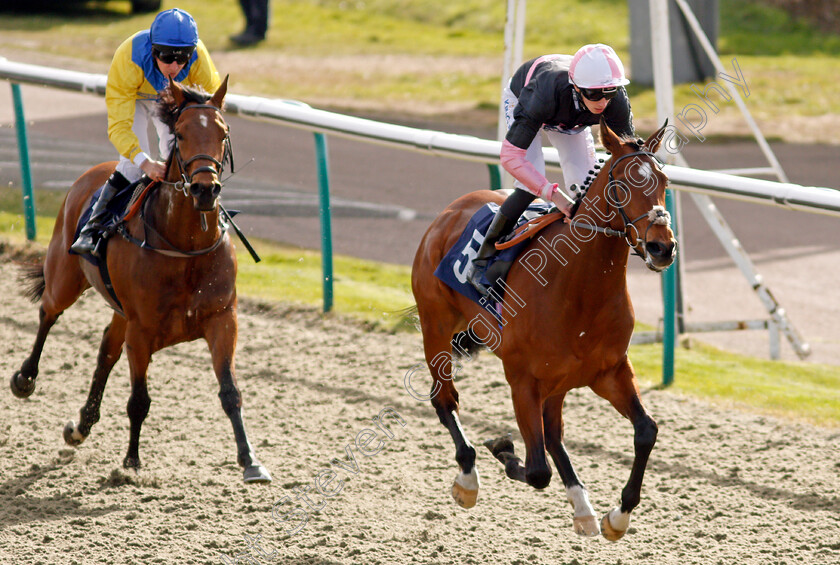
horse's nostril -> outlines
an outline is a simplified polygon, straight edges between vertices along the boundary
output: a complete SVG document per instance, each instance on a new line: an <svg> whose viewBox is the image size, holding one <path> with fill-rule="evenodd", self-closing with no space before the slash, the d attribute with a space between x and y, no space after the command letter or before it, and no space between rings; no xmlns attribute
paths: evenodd
<svg viewBox="0 0 840 565"><path fill-rule="evenodd" d="M646 249L649 255L658 258L667 258L671 256L673 252L673 245L667 245L657 242L648 242L646 245Z"/></svg>
<svg viewBox="0 0 840 565"><path fill-rule="evenodd" d="M216 182L213 186L213 195L216 196L221 193L222 186L220 183Z"/></svg>

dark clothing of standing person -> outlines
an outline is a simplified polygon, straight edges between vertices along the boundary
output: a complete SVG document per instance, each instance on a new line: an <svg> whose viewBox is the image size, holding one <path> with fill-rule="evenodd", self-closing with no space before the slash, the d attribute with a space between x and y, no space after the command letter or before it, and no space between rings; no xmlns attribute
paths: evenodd
<svg viewBox="0 0 840 565"><path fill-rule="evenodd" d="M246 19L246 26L244 31L239 34L230 37L231 41L241 46L248 46L256 44L264 40L267 32L269 20L269 0L239 0L244 15Z"/></svg>

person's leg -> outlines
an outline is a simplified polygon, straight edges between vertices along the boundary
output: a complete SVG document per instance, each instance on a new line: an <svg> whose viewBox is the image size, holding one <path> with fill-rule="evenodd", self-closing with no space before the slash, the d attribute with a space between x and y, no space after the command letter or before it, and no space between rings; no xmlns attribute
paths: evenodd
<svg viewBox="0 0 840 565"><path fill-rule="evenodd" d="M247 46L256 44L264 39L267 31L269 14L269 0L240 0L243 12L246 18L246 27L243 32L230 37L231 41L241 46Z"/></svg>
<svg viewBox="0 0 840 565"><path fill-rule="evenodd" d="M174 137L168 125L158 118L154 111L150 111L146 115L148 120L154 128L158 139L158 159L166 163L173 148ZM141 148L145 146L141 138ZM145 145L150 146L148 141Z"/></svg>
<svg viewBox="0 0 840 565"><path fill-rule="evenodd" d="M269 0L253 0L253 7L251 27L253 33L261 39L265 38L267 32L269 19L269 13L270 9Z"/></svg>
<svg viewBox="0 0 840 565"><path fill-rule="evenodd" d="M80 232L79 236L69 249L80 255L90 253L96 255L95 251L98 238L98 229L107 216L107 205L116 193L131 184L120 172L115 171L102 188L99 198L95 203L90 217Z"/></svg>
<svg viewBox="0 0 840 565"><path fill-rule="evenodd" d="M244 28L243 34L252 31L253 19L253 0L239 0L239 1L243 15L246 21L245 30Z"/></svg>
<svg viewBox="0 0 840 565"><path fill-rule="evenodd" d="M90 253L95 255L95 250L100 226L107 216L107 207L114 195L131 184L142 176L142 170L129 160L121 156L115 171L103 186L98 200L95 204L90 217L81 230L79 236L69 249L78 254ZM141 148L147 155L150 153L147 127L148 125L149 109L143 102L138 102L135 107L135 114L132 129L138 139Z"/></svg>
<svg viewBox="0 0 840 565"><path fill-rule="evenodd" d="M485 270L490 259L496 252L495 243L511 231L521 215L536 196L525 190L517 188L505 201L496 213L489 227L476 256L471 263L467 278L472 285L483 295L487 295L490 291L480 280L482 275Z"/></svg>
<svg viewBox="0 0 840 565"><path fill-rule="evenodd" d="M594 140L590 128L586 128L580 132L569 134L556 131L546 131L549 141L557 150L562 170L567 193L571 193L570 187L574 184L582 188L589 171L593 169L597 160L595 151Z"/></svg>

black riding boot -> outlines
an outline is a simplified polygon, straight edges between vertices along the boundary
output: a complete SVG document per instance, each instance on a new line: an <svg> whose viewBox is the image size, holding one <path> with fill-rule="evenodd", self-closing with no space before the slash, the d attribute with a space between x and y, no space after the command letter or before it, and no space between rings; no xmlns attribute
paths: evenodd
<svg viewBox="0 0 840 565"><path fill-rule="evenodd" d="M489 227L476 256L471 263L467 276L468 280L478 292L485 296L489 295L489 289L481 282L481 278L487 267L488 261L496 253L495 244L501 237L506 236L514 226L515 220L511 220L503 214L500 208L496 213Z"/></svg>
<svg viewBox="0 0 840 565"><path fill-rule="evenodd" d="M99 198L95 204L90 217L80 232L80 234L76 241L71 245L70 250L80 255L91 253L96 256L96 246L99 236L99 227L108 215L107 205L116 193L129 185L129 181L120 173L114 172L103 187Z"/></svg>

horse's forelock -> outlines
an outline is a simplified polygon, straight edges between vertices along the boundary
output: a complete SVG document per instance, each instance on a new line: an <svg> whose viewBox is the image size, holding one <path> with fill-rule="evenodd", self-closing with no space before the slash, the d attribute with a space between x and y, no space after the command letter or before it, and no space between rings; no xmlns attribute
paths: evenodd
<svg viewBox="0 0 840 565"><path fill-rule="evenodd" d="M174 132L174 128L182 107L177 104L168 87L162 91L160 95L160 101L157 112L160 119L167 125L170 130ZM181 90L183 97L183 104L192 103L205 104L212 96L200 88L181 85Z"/></svg>
<svg viewBox="0 0 840 565"><path fill-rule="evenodd" d="M625 135L619 138L620 142L624 145L628 145L634 151L639 151L643 149L644 141L643 139Z"/></svg>

